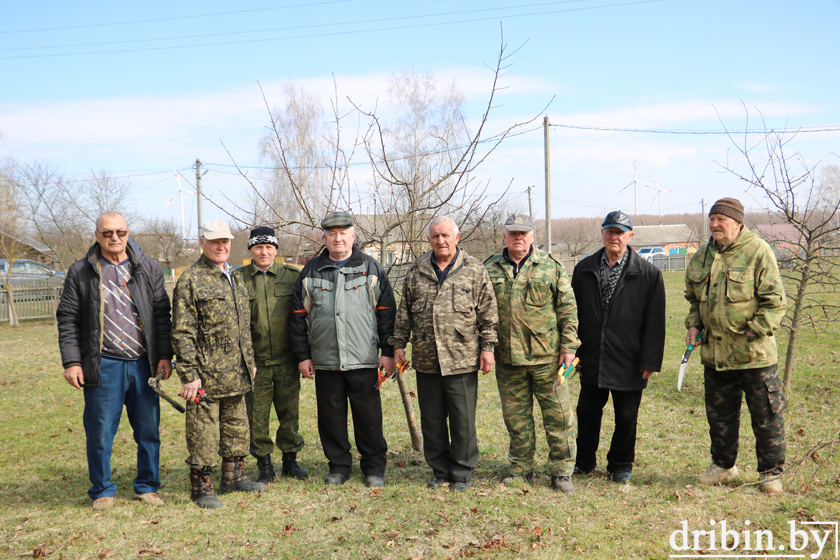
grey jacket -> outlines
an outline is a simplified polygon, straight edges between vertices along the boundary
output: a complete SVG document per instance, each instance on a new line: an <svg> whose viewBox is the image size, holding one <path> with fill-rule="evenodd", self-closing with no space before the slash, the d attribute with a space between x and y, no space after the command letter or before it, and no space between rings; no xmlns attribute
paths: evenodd
<svg viewBox="0 0 840 560"><path fill-rule="evenodd" d="M377 367L380 353L384 356L393 357L393 347L387 342L393 333L396 305L391 285L384 269L376 260L354 247L351 257L343 267L337 267L330 258L327 250L308 263L300 273L293 290L291 324L292 348L299 362L312 358L316 370L350 370Z"/></svg>

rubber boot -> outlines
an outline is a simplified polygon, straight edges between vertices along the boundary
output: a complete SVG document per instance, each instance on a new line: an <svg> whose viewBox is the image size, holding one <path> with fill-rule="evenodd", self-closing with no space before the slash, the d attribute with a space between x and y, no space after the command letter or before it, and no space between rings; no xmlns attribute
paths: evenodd
<svg viewBox="0 0 840 560"><path fill-rule="evenodd" d="M266 484L251 481L243 472L244 464L244 456L237 457L227 457L223 458L222 467L222 480L219 491L221 493L225 493L233 491L240 491L255 492L267 490Z"/></svg>
<svg viewBox="0 0 840 560"><path fill-rule="evenodd" d="M306 480L308 477L308 473L298 465L296 458L296 452L284 452L282 456L282 475L288 477L293 477L299 480Z"/></svg>
<svg viewBox="0 0 840 560"><path fill-rule="evenodd" d="M259 458L257 464L259 471L257 482L267 484L272 482L276 479L276 474L272 463L270 454L268 454L263 457Z"/></svg>
<svg viewBox="0 0 840 560"><path fill-rule="evenodd" d="M223 504L216 496L212 482L212 471L211 467L198 468L192 467L190 469L191 497L191 501L195 502L198 507L208 509L222 508Z"/></svg>

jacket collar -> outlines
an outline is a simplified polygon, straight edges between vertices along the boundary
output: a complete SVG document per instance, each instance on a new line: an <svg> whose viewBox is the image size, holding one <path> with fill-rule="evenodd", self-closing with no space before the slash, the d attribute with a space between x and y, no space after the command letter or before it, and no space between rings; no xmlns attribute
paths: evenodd
<svg viewBox="0 0 840 560"><path fill-rule="evenodd" d="M280 271L279 268L281 265L275 261L271 265L265 272L268 274L278 275ZM252 262L249 266L248 272L250 272L251 276L255 276L264 272Z"/></svg>
<svg viewBox="0 0 840 560"><path fill-rule="evenodd" d="M627 257L627 261L624 265L625 274L634 274L640 272L641 268L641 258L631 246L627 244L626 251L628 251ZM595 254L580 263L581 271L593 271L597 273L600 268L601 259L605 252L605 248L601 247Z"/></svg>
<svg viewBox="0 0 840 560"><path fill-rule="evenodd" d="M348 267L354 267L362 265L364 256L360 249L354 244L350 258L345 266ZM328 249L325 247L321 254L319 256L319 260L318 269L319 271L329 267L335 267L335 263L330 257Z"/></svg>
<svg viewBox="0 0 840 560"><path fill-rule="evenodd" d="M416 262L416 266L421 272L434 278L437 278L433 268L432 261L433 250L430 250L419 257ZM455 272L464 265L464 250L459 248L457 255L452 264L450 271L450 275Z"/></svg>
<svg viewBox="0 0 840 560"><path fill-rule="evenodd" d="M130 234L126 246L126 251L129 261L130 266L133 270L136 269L140 262L146 258L144 252ZM100 264L100 258L102 260L101 247L97 240L88 250L85 258L98 273L101 269Z"/></svg>

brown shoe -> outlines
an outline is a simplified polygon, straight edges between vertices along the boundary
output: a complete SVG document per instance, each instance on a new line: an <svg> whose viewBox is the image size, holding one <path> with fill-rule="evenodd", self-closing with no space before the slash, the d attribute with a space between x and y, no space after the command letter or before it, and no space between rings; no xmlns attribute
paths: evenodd
<svg viewBox="0 0 840 560"><path fill-rule="evenodd" d="M101 497L93 501L92 506L93 511L102 511L107 510L113 508L114 504L114 497Z"/></svg>
<svg viewBox="0 0 840 560"><path fill-rule="evenodd" d="M164 505L164 502L157 493L152 492L150 493L144 493L142 494L134 493L134 500L138 500L150 506L159 507Z"/></svg>

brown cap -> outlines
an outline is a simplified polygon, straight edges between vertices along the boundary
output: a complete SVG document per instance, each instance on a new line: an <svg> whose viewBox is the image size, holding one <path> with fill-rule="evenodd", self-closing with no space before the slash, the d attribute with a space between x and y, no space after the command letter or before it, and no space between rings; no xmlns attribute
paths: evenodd
<svg viewBox="0 0 840 560"><path fill-rule="evenodd" d="M713 214L718 214L726 216L740 223L744 223L744 206L738 199L728 197L720 199L714 203L709 212L709 217Z"/></svg>

